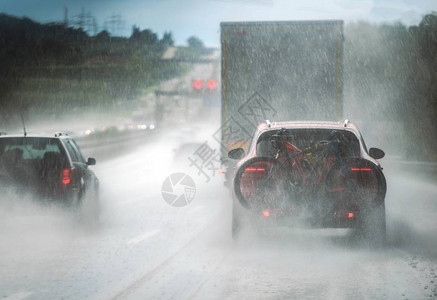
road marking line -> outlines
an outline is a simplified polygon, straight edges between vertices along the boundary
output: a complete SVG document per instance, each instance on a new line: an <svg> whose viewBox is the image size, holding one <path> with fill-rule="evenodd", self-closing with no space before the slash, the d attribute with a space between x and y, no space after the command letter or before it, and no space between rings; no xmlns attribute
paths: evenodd
<svg viewBox="0 0 437 300"><path fill-rule="evenodd" d="M153 236L154 236L160 232L160 230L156 230L154 231L148 232L146 233L133 238L127 241L127 244L136 244L140 243L145 240Z"/></svg>
<svg viewBox="0 0 437 300"><path fill-rule="evenodd" d="M207 282L217 273L218 269L222 267L223 263L229 258L229 255L230 251L229 250L225 252L219 263L216 264L216 265L210 273L205 276L204 277L204 278L194 289L188 296L182 297L184 299L195 299L198 294Z"/></svg>
<svg viewBox="0 0 437 300"><path fill-rule="evenodd" d="M216 224L215 220L220 220L221 215L224 211L222 209L222 213L218 214L219 216L212 222L207 225L196 235L187 243L180 248L168 257L166 259L153 269L140 278L133 282L133 283L126 287L115 295L110 298L112 299L127 299L130 295L143 286L160 271L172 262L172 260L176 258L178 254L185 250L205 233L211 227Z"/></svg>

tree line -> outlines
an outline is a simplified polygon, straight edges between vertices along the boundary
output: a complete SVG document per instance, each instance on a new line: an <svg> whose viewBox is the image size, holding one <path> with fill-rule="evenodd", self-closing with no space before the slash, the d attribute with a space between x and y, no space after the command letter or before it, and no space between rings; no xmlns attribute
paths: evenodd
<svg viewBox="0 0 437 300"><path fill-rule="evenodd" d="M106 54L122 55L128 57L140 47L149 47L151 51L158 53L164 51L168 46L173 46L174 42L173 37L171 32L165 32L160 40L157 34L148 29L142 30L135 26L133 27L132 34L129 38L123 37L112 37L107 30L103 30L94 36L90 36L81 28L75 28L66 26L62 23L54 23L42 24L25 17L19 18L0 13L0 58L7 59L5 62L16 66L29 65L36 65L40 63L47 64L47 59L52 58L51 63L66 64L75 64L80 63L88 56L105 54L105 52L101 52L100 48L116 47L116 44L125 44L121 52L116 53L107 52Z"/></svg>
<svg viewBox="0 0 437 300"><path fill-rule="evenodd" d="M166 32L161 36L149 29L141 29L134 25L130 37L117 37L104 30L95 35L91 36L81 28L68 26L64 23L52 23L42 24L27 18L20 18L0 13L0 111L2 115L0 125L10 115L24 106L43 110L48 108L60 112L63 108L110 104L133 99L145 89L163 80L179 76L188 68L177 61L160 59L167 48L175 45L172 32ZM195 38L195 50L204 46Z"/></svg>
<svg viewBox="0 0 437 300"><path fill-rule="evenodd" d="M345 103L350 103L345 110L355 118L361 119L363 124L372 122L376 124L373 128L374 133L381 137L381 143L389 143L395 147L405 149L401 153L411 159L437 160L437 93L437 13L432 13L424 16L418 25L408 27L400 23L392 24L372 24L365 22L352 23L345 26L344 61L344 87Z"/></svg>

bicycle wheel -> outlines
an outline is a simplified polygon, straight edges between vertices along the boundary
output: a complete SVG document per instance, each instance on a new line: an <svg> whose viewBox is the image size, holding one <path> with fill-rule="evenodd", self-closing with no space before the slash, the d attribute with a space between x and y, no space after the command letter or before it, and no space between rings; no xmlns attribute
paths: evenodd
<svg viewBox="0 0 437 300"><path fill-rule="evenodd" d="M239 169L234 180L234 190L237 197L242 206L246 208L267 207L273 207L278 203L284 200L286 196L286 187L289 180L289 170L278 161L276 159L268 157L254 157L245 162Z"/></svg>
<svg viewBox="0 0 437 300"><path fill-rule="evenodd" d="M332 166L325 177L325 187L329 198L339 201L346 202L352 202L355 204L371 204L380 203L384 201L386 190L386 183L381 171L376 165L366 160L358 158L350 158L339 161Z"/></svg>
<svg viewBox="0 0 437 300"><path fill-rule="evenodd" d="M328 196L331 200L335 210L341 214L341 210L353 211L353 217L357 219L354 225L354 231L356 236L367 240L374 245L380 245L384 243L386 232L386 226L385 207L384 200L386 192L386 183L385 178L380 169L372 163L362 159L354 158L340 161L335 164L328 172L325 183Z"/></svg>

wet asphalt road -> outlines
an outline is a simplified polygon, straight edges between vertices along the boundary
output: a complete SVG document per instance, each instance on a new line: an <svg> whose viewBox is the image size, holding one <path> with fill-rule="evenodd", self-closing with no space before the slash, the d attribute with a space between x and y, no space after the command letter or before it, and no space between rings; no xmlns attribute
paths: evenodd
<svg viewBox="0 0 437 300"><path fill-rule="evenodd" d="M79 212L73 212L54 207L44 207L27 199L3 199L0 214L0 296L6 299L214 299L279 299L283 298L336 299L420 299L437 298L437 184L432 179L413 174L408 175L394 163L382 160L388 183L388 192L386 200L387 214L388 244L382 248L374 249L368 245L353 242L346 230L313 230L281 229L261 239L246 235L236 243L230 237L231 199L230 192L223 185L223 178L218 173L208 183L188 161L174 161L174 152L182 143L195 140L202 142L209 139L208 132L213 132L214 127L185 125L164 134L153 142L138 146L134 150L98 163L94 168L101 181L101 212L98 222ZM175 172L183 172L191 176L197 185L193 201L185 207L172 207L164 201L161 192L162 185L167 176Z"/></svg>

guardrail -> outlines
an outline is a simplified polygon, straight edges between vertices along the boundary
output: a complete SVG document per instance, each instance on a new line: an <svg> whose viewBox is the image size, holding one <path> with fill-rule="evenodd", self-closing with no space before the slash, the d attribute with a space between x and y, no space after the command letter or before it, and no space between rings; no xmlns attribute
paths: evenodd
<svg viewBox="0 0 437 300"><path fill-rule="evenodd" d="M116 131L106 135L101 134L96 136L91 135L87 136L81 136L75 138L85 156L90 156L94 157L99 161L103 161L128 151L132 150L141 145L153 141L160 131L156 129L154 130L136 130Z"/></svg>

